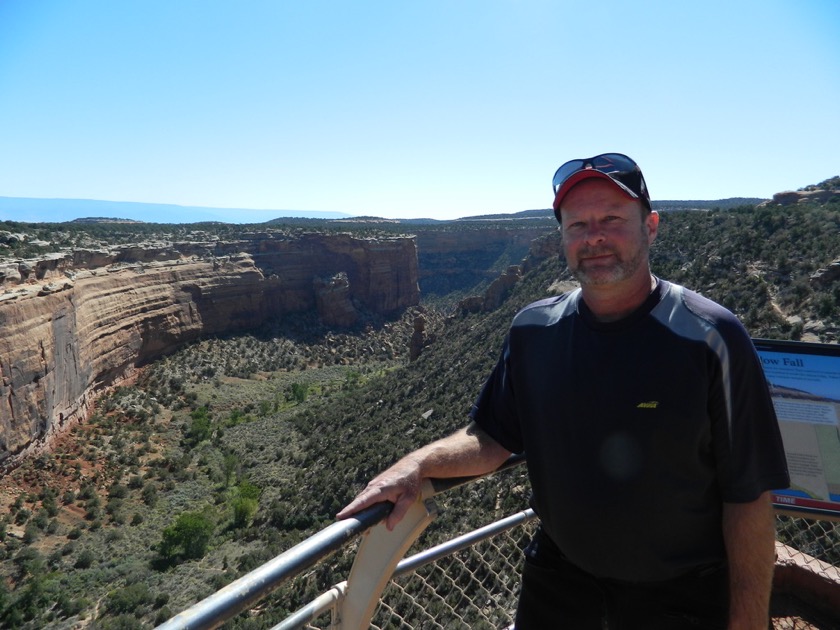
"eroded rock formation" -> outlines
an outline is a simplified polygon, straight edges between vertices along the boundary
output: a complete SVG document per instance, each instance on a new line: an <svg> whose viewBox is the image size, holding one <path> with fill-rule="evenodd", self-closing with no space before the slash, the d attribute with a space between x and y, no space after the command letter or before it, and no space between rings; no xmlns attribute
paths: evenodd
<svg viewBox="0 0 840 630"><path fill-rule="evenodd" d="M424 316L418 314L413 323L413 333L410 341L409 358L412 361L416 360L422 352L426 339L425 332L426 324L426 320Z"/></svg>
<svg viewBox="0 0 840 630"><path fill-rule="evenodd" d="M232 242L190 243L125 247L107 251L79 251L49 256L43 260L0 264L3 292L0 299L0 462L85 415L99 391L130 377L138 367L201 335L256 327L268 319L283 313L315 309L318 302L319 278L339 278L343 281L328 287L340 298L320 304L329 318L343 309L344 323L349 325L347 304L377 313L394 312L419 303L416 247L412 238L364 239L346 235L312 234L294 238L263 234Z"/></svg>
<svg viewBox="0 0 840 630"><path fill-rule="evenodd" d="M547 233L533 240L530 244L527 256L522 260L520 265L512 265L504 272L496 277L481 295L470 296L458 302L457 311L468 313L489 312L499 307L525 272L537 266L542 261L553 256L562 256L562 246L560 233L556 230Z"/></svg>
<svg viewBox="0 0 840 630"><path fill-rule="evenodd" d="M840 259L835 260L827 266L818 270L810 276L809 281L814 287L825 288L836 282L840 281Z"/></svg>
<svg viewBox="0 0 840 630"><path fill-rule="evenodd" d="M351 327L358 322L360 314L353 304L350 295L350 285L346 273L342 272L329 279L317 278L313 281L316 300L316 307L321 321L330 326L345 327Z"/></svg>
<svg viewBox="0 0 840 630"><path fill-rule="evenodd" d="M785 206L808 202L822 203L827 202L840 197L840 190L803 190L801 191L787 191L774 194L772 199L772 203Z"/></svg>

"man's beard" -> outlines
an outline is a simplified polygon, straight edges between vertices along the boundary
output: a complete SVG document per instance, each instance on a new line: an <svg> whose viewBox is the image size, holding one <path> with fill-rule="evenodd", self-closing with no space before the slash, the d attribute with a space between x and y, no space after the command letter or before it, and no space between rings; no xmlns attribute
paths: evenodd
<svg viewBox="0 0 840 630"><path fill-rule="evenodd" d="M597 286L612 284L632 277L644 263L647 258L649 248L643 240L639 248L627 259L621 259L617 252L608 248L580 249L577 256L578 261L582 258L612 254L614 258L610 266L604 266L596 265L587 270L578 262L575 267L569 267L573 274L582 285Z"/></svg>

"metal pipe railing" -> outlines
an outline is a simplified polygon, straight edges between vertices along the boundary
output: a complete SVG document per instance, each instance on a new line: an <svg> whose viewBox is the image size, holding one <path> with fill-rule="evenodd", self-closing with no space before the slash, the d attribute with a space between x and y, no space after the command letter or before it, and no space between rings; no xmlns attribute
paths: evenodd
<svg viewBox="0 0 840 630"><path fill-rule="evenodd" d="M157 630L203 630L217 627L275 590L285 582L324 559L347 544L351 540L384 520L394 507L391 502L384 502L370 507L345 520L334 523L184 611L159 626ZM436 495L474 480L518 465L525 461L524 455L513 455L497 469L485 475L431 480L431 495ZM334 600L337 593L327 594L324 602ZM346 585L339 591L343 595Z"/></svg>
<svg viewBox="0 0 840 630"><path fill-rule="evenodd" d="M172 618L160 626L158 630L201 630L215 628L231 617L245 610L255 602L274 591L286 581L311 567L341 548L354 538L380 522L388 515L393 507L392 503L381 503L370 507L345 520L334 523L295 546Z"/></svg>
<svg viewBox="0 0 840 630"><path fill-rule="evenodd" d="M425 566L521 525L535 518L534 510L530 509L514 514L415 554L399 562L391 578L394 579L406 576ZM338 603L347 591L347 581L336 585L290 615L280 623L271 628L271 630L298 630L327 612L335 609Z"/></svg>
<svg viewBox="0 0 840 630"><path fill-rule="evenodd" d="M272 627L271 630L298 630L327 612L335 609L340 601L346 596L347 582L345 581L334 586L329 590L317 597L306 605L295 612L278 624Z"/></svg>
<svg viewBox="0 0 840 630"><path fill-rule="evenodd" d="M165 630L215 628L237 614L242 612L292 578L300 574L348 544L355 537L364 534L366 542L383 540L384 525L372 529L383 521L393 508L388 502L375 505L343 521L336 522L168 621L158 628ZM428 549L388 566L373 570L374 574L385 580L406 576L425 566L535 518L532 510L526 510ZM332 611L334 627L343 627L350 590L363 590L361 602L375 601L380 593L357 588L359 580L348 580L334 586L275 626L272 630L289 630L298 629L325 613ZM426 499L487 475L478 476L427 480L422 496ZM513 455L495 471L488 474L511 468L524 462L524 456ZM381 555L377 547L364 557L375 557ZM359 622L351 621L344 625L358 626ZM782 515L786 510L777 506L776 511ZM372 571L364 571L363 579ZM356 564L362 554L357 553Z"/></svg>
<svg viewBox="0 0 840 630"><path fill-rule="evenodd" d="M418 553L401 561L397 566L391 578L403 577L426 565L470 547L480 542L521 525L535 518L536 514L533 509L529 508L457 537Z"/></svg>

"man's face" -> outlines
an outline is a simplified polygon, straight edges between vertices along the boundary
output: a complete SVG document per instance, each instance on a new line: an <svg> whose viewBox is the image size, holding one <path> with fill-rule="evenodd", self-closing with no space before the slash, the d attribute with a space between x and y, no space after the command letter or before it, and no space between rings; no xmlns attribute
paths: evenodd
<svg viewBox="0 0 840 630"><path fill-rule="evenodd" d="M649 248L656 236L659 217L657 212L644 213L640 202L630 198L609 182L594 178L583 181L572 188L563 200L560 211L564 249L568 266L583 286L603 286L631 279L640 280L649 276Z"/></svg>

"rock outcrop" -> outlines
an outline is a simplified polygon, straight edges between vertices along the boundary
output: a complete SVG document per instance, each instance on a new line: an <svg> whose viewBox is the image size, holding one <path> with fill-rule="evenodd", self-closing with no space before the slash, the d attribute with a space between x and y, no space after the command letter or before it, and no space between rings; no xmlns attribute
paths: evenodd
<svg viewBox="0 0 840 630"><path fill-rule="evenodd" d="M520 265L512 265L504 272L496 277L481 295L470 296L458 302L457 311L465 313L491 312L500 306L526 271L532 269L548 258L555 256L562 256L562 245L560 233L555 230L533 240L530 244L527 256L522 260Z"/></svg>
<svg viewBox="0 0 840 630"><path fill-rule="evenodd" d="M826 267L820 269L810 276L809 281L812 286L820 288L826 288L836 282L840 281L840 259L835 260Z"/></svg>
<svg viewBox="0 0 840 630"><path fill-rule="evenodd" d="M295 238L262 234L233 242L181 243L97 251L78 251L50 256L42 260L0 264L3 292L0 299L0 462L86 415L95 396L104 389L132 376L137 368L201 335L252 328L279 314L316 309L339 325L351 325L360 308L375 313L391 313L419 303L416 245L412 238L362 239L347 235L310 234Z"/></svg>
<svg viewBox="0 0 840 630"><path fill-rule="evenodd" d="M106 268L112 271L155 263L176 262L191 259L222 261L244 253L252 258L254 266L267 278L274 278L278 286L277 297L281 312L315 309L314 277L329 277L340 272L347 273L351 297L368 310L380 313L393 312L417 303L419 298L417 252L414 240L409 237L366 239L346 234L329 235L314 233L293 237L265 232L229 241L164 243L122 246L107 250L76 250L66 253L52 254L38 261L13 261L0 264L0 287L7 288L34 282L63 280L85 270Z"/></svg>
<svg viewBox="0 0 840 630"><path fill-rule="evenodd" d="M464 312L490 312L499 307L515 285L522 278L522 270L520 266L513 265L500 275L493 281L482 295L478 296L471 296L459 302L457 307Z"/></svg>
<svg viewBox="0 0 840 630"><path fill-rule="evenodd" d="M358 322L360 313L354 306L350 297L350 285L346 273L342 272L329 279L317 278L313 281L316 299L316 307L321 321L330 326L343 327L351 327Z"/></svg>
<svg viewBox="0 0 840 630"><path fill-rule="evenodd" d="M800 191L787 191L774 194L771 203L785 206L808 202L823 203L840 198L840 190L804 190Z"/></svg>
<svg viewBox="0 0 840 630"><path fill-rule="evenodd" d="M410 361L416 360L421 354L426 341L425 333L426 323L426 319L422 315L418 315L413 322L413 333L410 341L409 354Z"/></svg>

